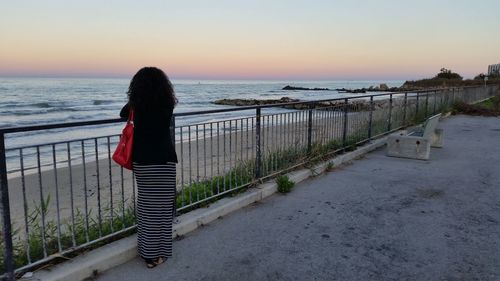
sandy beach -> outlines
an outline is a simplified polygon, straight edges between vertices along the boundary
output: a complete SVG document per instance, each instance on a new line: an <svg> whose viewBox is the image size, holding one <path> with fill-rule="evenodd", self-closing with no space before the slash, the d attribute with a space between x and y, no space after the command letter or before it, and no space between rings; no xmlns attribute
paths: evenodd
<svg viewBox="0 0 500 281"><path fill-rule="evenodd" d="M122 209L133 206L135 198L135 189L132 172L121 168L107 158L98 161L88 161L84 164L72 165L71 171L67 165L58 165L57 170L52 169L36 173L27 174L23 177L14 177L9 179L9 190L12 220L15 228L25 229L25 206L28 218L33 216L34 210L41 205L41 198L50 199L45 220L57 222L59 209L59 219L62 224L71 222L72 214L87 212L91 218L97 218L100 211L103 220L109 220L111 208L115 215L121 216ZM222 176L241 162L254 163L256 151L255 119L245 118L236 120L213 123L210 132L210 124L185 126L175 129L186 137L191 130L191 138L182 137L176 145L179 162L177 166L177 188L180 193L183 187L196 182L201 182L216 176ZM261 150L263 158L274 152L294 148L307 148L308 110L274 115L263 115L261 122ZM312 143L324 144L335 139L341 142L344 123L344 112L336 110L314 110L312 126ZM348 113L348 134L353 135L358 129L367 127L369 116L367 111ZM382 108L373 112L373 120L383 120L388 112ZM263 175L273 171L273 161L263 162Z"/></svg>

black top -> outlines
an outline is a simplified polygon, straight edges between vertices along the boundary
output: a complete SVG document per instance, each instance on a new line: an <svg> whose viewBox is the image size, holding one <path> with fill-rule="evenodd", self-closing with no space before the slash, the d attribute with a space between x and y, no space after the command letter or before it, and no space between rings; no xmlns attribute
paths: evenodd
<svg viewBox="0 0 500 281"><path fill-rule="evenodd" d="M178 162L174 146L170 132L171 118L172 118L173 108L160 108L156 110L142 110L136 109L134 113L134 128L133 151L133 162L141 164L166 164L166 162ZM130 107L128 103L121 109L120 116L123 118L128 118Z"/></svg>

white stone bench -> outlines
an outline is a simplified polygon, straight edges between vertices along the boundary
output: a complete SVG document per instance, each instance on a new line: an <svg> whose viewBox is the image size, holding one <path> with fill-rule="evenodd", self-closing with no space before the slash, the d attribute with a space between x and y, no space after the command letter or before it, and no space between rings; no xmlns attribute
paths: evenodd
<svg viewBox="0 0 500 281"><path fill-rule="evenodd" d="M413 127L389 136L387 142L387 156L409 158L415 159L428 160L430 156L430 147L443 147L443 136L442 129L436 129L441 113L428 118L423 126Z"/></svg>

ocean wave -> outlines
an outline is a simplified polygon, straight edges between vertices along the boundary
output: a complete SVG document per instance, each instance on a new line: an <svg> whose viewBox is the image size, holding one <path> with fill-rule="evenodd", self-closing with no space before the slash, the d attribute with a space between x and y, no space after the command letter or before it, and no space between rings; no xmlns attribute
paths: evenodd
<svg viewBox="0 0 500 281"><path fill-rule="evenodd" d="M110 104L115 103L115 101L109 100L93 100L92 104L95 105L99 105Z"/></svg>
<svg viewBox="0 0 500 281"><path fill-rule="evenodd" d="M53 106L51 105L47 102L42 102L40 103L36 103L31 105L31 106L41 108L49 108Z"/></svg>
<svg viewBox="0 0 500 281"><path fill-rule="evenodd" d="M86 111L75 108L49 108L45 110L7 110L0 112L0 116L22 116L39 115L49 113L56 113L71 112Z"/></svg>

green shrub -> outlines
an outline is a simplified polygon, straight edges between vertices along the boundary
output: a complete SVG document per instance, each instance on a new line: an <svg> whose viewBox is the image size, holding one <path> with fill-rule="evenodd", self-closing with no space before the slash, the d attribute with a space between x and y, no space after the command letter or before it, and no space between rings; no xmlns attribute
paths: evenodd
<svg viewBox="0 0 500 281"><path fill-rule="evenodd" d="M286 193L290 192L293 187L295 183L288 178L288 176L284 175L283 175L276 178L276 182L278 186L278 192L282 193Z"/></svg>

